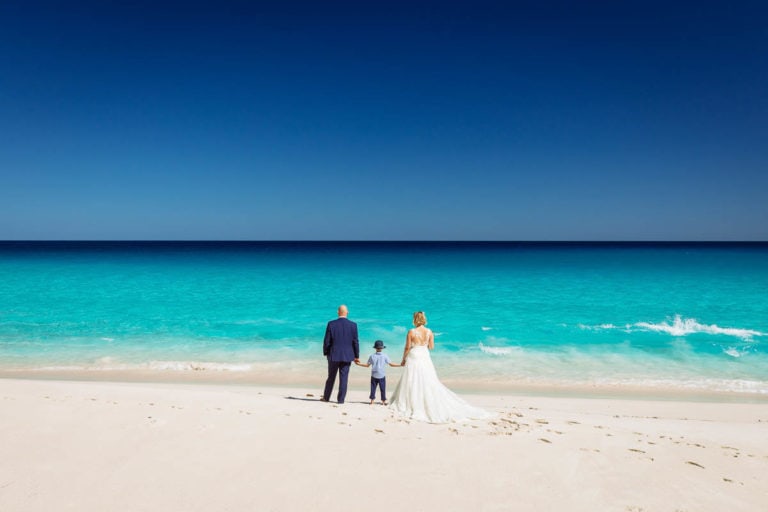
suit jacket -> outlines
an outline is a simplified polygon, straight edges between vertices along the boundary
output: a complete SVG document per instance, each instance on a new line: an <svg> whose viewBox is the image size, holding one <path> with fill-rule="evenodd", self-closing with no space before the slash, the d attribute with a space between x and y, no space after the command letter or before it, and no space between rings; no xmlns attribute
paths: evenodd
<svg viewBox="0 0 768 512"><path fill-rule="evenodd" d="M346 362L350 362L355 359L359 358L359 344L357 324L343 317L339 317L338 319L328 322L324 339L323 348L323 354L328 357L330 361Z"/></svg>

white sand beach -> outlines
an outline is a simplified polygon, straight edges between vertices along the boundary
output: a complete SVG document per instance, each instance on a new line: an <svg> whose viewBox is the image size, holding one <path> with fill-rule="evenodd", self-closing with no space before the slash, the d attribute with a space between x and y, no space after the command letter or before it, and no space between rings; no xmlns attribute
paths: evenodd
<svg viewBox="0 0 768 512"><path fill-rule="evenodd" d="M330 510L415 510L726 511L758 511L768 509L768 404L522 396L464 395L469 401L499 414L493 420L437 425L395 419L386 407L368 404L366 389L352 389L344 406L319 402L317 389L213 384L163 384L2 379L0 383L0 510L17 512L63 510L89 511Z"/></svg>

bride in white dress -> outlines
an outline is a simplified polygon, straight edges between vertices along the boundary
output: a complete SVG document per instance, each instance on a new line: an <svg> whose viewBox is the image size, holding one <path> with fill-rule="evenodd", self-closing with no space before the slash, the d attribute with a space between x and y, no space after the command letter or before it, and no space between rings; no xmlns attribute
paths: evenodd
<svg viewBox="0 0 768 512"><path fill-rule="evenodd" d="M408 332L404 350L402 364L405 368L391 400L390 407L400 415L417 420L433 423L444 423L472 419L482 419L492 416L487 411L472 406L451 391L440 382L430 356L430 352L434 347L434 334L425 326L427 322L424 312L414 312L413 322L415 327Z"/></svg>

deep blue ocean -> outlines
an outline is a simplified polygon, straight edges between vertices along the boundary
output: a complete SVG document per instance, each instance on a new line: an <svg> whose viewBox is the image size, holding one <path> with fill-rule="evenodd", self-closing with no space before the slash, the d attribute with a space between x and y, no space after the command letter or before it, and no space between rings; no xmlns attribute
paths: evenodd
<svg viewBox="0 0 768 512"><path fill-rule="evenodd" d="M338 304L348 304L351 319L358 322L364 356L377 338L386 342L388 352L398 358L414 311L424 310L437 339L433 357L443 379L490 385L543 385L630 386L768 394L768 244L391 243L273 242L0 242L0 368L3 372L76 370L102 372L121 370L300 373L322 364L321 346L326 322L334 318Z"/></svg>

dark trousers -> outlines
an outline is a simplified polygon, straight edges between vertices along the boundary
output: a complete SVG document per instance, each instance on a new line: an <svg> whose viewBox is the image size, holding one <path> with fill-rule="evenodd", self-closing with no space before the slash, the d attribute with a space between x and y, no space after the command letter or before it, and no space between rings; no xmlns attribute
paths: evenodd
<svg viewBox="0 0 768 512"><path fill-rule="evenodd" d="M385 402L387 401L386 394L386 377L379 378L371 377L370 384L370 400L375 400L375 392L378 385L381 395L381 400Z"/></svg>
<svg viewBox="0 0 768 512"><path fill-rule="evenodd" d="M348 379L351 363L352 362L336 361L331 361L329 358L328 363L328 377L326 381L323 397L326 401L330 400L330 396L335 384L337 372L339 376L339 388L337 398L337 402L341 404L344 403L347 391Z"/></svg>

